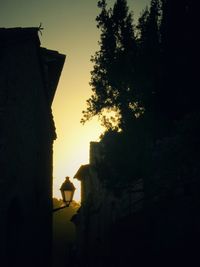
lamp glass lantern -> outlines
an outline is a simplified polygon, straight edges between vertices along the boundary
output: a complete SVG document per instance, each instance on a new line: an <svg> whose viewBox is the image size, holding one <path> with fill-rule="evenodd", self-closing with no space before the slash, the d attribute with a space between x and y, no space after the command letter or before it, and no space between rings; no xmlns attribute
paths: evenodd
<svg viewBox="0 0 200 267"><path fill-rule="evenodd" d="M70 182L68 175L65 179L65 180L61 186L60 190L61 192L62 197L64 204L65 202L67 206L69 206L73 199L75 189L76 189L73 184L74 183Z"/></svg>

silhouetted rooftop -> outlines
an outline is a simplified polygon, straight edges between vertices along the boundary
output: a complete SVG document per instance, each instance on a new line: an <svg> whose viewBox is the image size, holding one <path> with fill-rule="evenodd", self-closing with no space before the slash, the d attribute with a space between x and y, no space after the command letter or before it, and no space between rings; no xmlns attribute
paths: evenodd
<svg viewBox="0 0 200 267"><path fill-rule="evenodd" d="M51 104L54 98L55 92L59 81L60 75L62 71L66 56L56 51L47 49L45 48L40 48L42 60L48 67L48 74L46 74L48 78L47 82L48 92L48 99L50 104Z"/></svg>
<svg viewBox="0 0 200 267"><path fill-rule="evenodd" d="M87 175L88 177L89 171L89 166L91 165L87 164L85 165L81 165L81 166L78 170L76 174L75 174L73 178L75 178L79 180L81 180L85 178Z"/></svg>
<svg viewBox="0 0 200 267"><path fill-rule="evenodd" d="M36 46L38 46L40 52L39 54L43 68L43 78L45 85L46 89L46 93L48 101L51 106L55 93L59 80L63 67L65 60L65 55L59 53L59 52L40 47L40 41L38 33L41 29L38 27L30 27L24 28L18 27L16 28L0 28L0 47L8 46L12 46L18 43L24 43L28 42L35 43Z"/></svg>
<svg viewBox="0 0 200 267"><path fill-rule="evenodd" d="M39 28L37 27L30 27L24 28L19 27L15 28L0 28L0 45L2 45L5 43L13 43L23 41L30 41L28 40L34 41L39 45L40 45L40 41L38 35Z"/></svg>

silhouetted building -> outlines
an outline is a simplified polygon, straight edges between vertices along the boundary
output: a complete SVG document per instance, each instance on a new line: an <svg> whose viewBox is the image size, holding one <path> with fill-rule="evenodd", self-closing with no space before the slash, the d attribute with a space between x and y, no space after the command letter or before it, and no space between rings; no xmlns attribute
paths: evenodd
<svg viewBox="0 0 200 267"><path fill-rule="evenodd" d="M11 29L0 28L0 266L50 266L51 260L52 213L52 146L56 136L53 118L51 110L51 106L66 56L57 52L40 47L40 41L38 35L39 28L9 28Z"/></svg>
<svg viewBox="0 0 200 267"><path fill-rule="evenodd" d="M128 186L119 188L116 192L107 187L104 179L98 174L97 167L101 167L101 162L103 158L103 144L100 142L90 142L90 163L86 165L82 165L73 177L81 181L81 207L76 215L72 219L72 220L76 226L77 236L76 245L77 243L77 254L82 266L111 266L110 261L112 257L111 253L113 253L112 249L113 229L119 221L141 210L143 206L143 182L141 178L135 181ZM114 261L112 266L117 266Z"/></svg>
<svg viewBox="0 0 200 267"><path fill-rule="evenodd" d="M169 266L175 263L181 265L187 261L189 265L199 261L198 251L199 247L198 242L200 234L200 218L199 209L200 205L199 196L199 184L197 180L191 180L189 184L181 183L169 190L170 186L170 180L160 181L153 181L157 185L152 194L145 195L143 180L139 179L133 181L126 187L121 186L117 191L107 187L104 178L98 173L103 157L103 143L90 142L90 163L86 165L82 165L73 177L81 181L82 198L81 203L81 207L72 219L76 227L77 234L76 243L76 257L79 261L77 266L86 267L119 267L124 266L128 267L137 266L146 266L146 259L150 265L159 266ZM152 183L152 187L156 186Z"/></svg>

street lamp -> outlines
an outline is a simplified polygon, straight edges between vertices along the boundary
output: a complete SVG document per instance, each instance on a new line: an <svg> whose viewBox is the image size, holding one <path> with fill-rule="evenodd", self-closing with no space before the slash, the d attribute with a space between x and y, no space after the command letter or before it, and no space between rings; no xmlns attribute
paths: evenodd
<svg viewBox="0 0 200 267"><path fill-rule="evenodd" d="M53 213L54 212L58 210L62 209L66 207L70 207L69 206L73 199L74 192L76 188L74 186L72 182L70 182L68 175L65 179L65 180L61 186L61 188L60 189L63 200L63 201L65 204L66 205L53 209Z"/></svg>

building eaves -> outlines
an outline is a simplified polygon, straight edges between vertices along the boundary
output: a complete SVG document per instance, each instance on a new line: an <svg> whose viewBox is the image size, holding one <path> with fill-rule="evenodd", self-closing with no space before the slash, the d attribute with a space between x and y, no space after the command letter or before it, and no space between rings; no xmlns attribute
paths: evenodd
<svg viewBox="0 0 200 267"><path fill-rule="evenodd" d="M73 178L78 179L80 181L82 180L89 175L90 164L85 164L87 165L81 165L81 166L78 170L76 174L75 174Z"/></svg>
<svg viewBox="0 0 200 267"><path fill-rule="evenodd" d="M45 81L45 85L47 89L47 95L49 104L51 105L54 98L55 93L60 77L64 64L66 56L63 54L61 54L57 51L51 50L44 48L40 48L40 54L42 61L44 73Z"/></svg>

